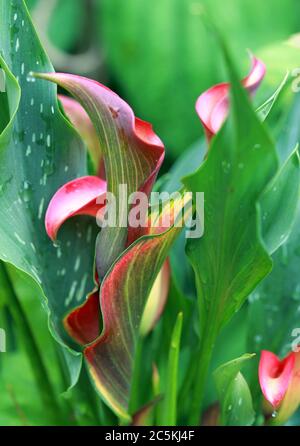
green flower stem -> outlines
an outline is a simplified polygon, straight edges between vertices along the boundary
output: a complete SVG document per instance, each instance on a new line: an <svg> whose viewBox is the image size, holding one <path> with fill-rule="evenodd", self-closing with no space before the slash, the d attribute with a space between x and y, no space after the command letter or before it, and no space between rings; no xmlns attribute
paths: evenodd
<svg viewBox="0 0 300 446"><path fill-rule="evenodd" d="M176 426L177 416L177 397L178 375L179 356L182 326L183 312L179 313L172 333L171 342L169 353L168 367L167 374L167 379L165 393L164 408L165 406L163 424L167 426Z"/></svg>
<svg viewBox="0 0 300 446"><path fill-rule="evenodd" d="M8 272L4 263L0 262L0 273L1 281L4 285L7 291L7 304L19 331L28 359L30 362L37 386L39 390L39 394L45 409L54 424L60 424L63 418L62 410L57 401L56 396L48 375L47 370L42 359L41 355L25 313L20 303Z"/></svg>
<svg viewBox="0 0 300 446"><path fill-rule="evenodd" d="M206 383L212 356L215 344L219 331L219 327L216 321L215 312L211 311L207 318L205 325L205 329L202 331L202 335L200 341L200 348L198 358L196 358L197 363L196 382L193 391L189 423L191 425L199 425L201 418L203 401L205 394Z"/></svg>

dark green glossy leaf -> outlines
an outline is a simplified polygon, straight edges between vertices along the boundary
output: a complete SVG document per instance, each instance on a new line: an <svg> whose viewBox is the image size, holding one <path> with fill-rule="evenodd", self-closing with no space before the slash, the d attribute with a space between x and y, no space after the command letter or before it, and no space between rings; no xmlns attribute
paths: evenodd
<svg viewBox="0 0 300 446"><path fill-rule="evenodd" d="M55 86L38 80L34 82L28 76L29 72L38 68L51 72L53 69L44 52L35 33L23 1L14 0L10 2L0 0L0 31L1 65L6 73L6 87L10 113L10 123L0 136L0 179L1 183L0 196L0 256L4 261L12 263L38 283L43 292L43 303L50 316L50 328L60 342L71 343L62 326L62 320L66 313L83 301L93 286L93 269L94 245L96 230L95 223L88 218L81 218L66 224L62 230L60 246L54 246L47 236L44 226L44 215L50 199L58 188L67 181L86 174L86 154L82 143L77 134L61 114L57 103Z"/></svg>
<svg viewBox="0 0 300 446"><path fill-rule="evenodd" d="M205 233L201 239L187 240L187 253L196 275L202 324L201 331L205 330L205 323L214 324L218 329L227 322L257 284L271 270L271 260L260 241L256 202L276 171L277 163L275 148L267 132L250 105L247 97L239 82L235 73L228 61L232 87L231 116L229 121L213 140L206 160L196 172L183 180L187 189L193 192L204 192L205 200ZM207 323L207 316L211 318Z"/></svg>

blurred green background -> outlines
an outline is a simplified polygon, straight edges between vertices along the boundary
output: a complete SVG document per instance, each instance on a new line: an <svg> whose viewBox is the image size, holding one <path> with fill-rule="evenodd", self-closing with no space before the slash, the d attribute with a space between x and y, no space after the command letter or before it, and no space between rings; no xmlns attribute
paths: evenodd
<svg viewBox="0 0 300 446"><path fill-rule="evenodd" d="M151 122L167 147L167 157L173 160L198 138L202 130L194 110L195 101L201 92L210 86L225 79L220 52L214 37L205 24L203 18L203 11L210 15L226 37L243 75L250 68L247 48L259 55L266 51L270 60L270 47L285 40L300 30L300 1L294 0L102 0L27 0L35 23L56 69L83 74L98 79L119 93L133 108L137 116ZM286 51L275 51L271 58L272 72L277 63L279 74L269 82L275 84L285 72Z"/></svg>
<svg viewBox="0 0 300 446"><path fill-rule="evenodd" d="M276 89L287 71L300 67L300 38L290 37L300 31L300 0L72 0L26 0L38 33L57 71L66 71L93 78L109 86L131 105L137 116L152 123L156 132L166 145L166 160L164 171L168 170L176 160L203 137L203 131L195 110L195 101L204 90L216 83L226 80L226 74L215 38L206 25L203 16L204 9L211 16L226 38L242 77L249 68L248 48L264 60L267 66L267 76L256 98L257 103L261 103ZM8 354L0 354L0 425L11 424L46 424L43 415L43 403L38 397L25 349L9 308L7 291L1 280L0 291L0 327L5 328L8 334ZM48 331L46 316L41 306L37 290L11 267L9 273L22 303L23 311L28 320L52 382L57 392L62 392L67 386L54 343ZM215 354L214 364L218 364L246 352L249 334L246 329L247 306L237 316L226 330ZM67 411L69 400L76 401L76 412L70 422L80 418L81 423L96 424L97 420L94 401L87 401L86 394L79 385L77 391L63 396ZM298 95L294 95L292 112L296 130L295 139L299 136L300 111ZM291 131L280 135L292 150ZM197 166L194 157L192 162L187 163L190 169ZM256 314L252 307L249 318L256 319ZM280 117L277 112L272 118L277 122ZM183 274L180 264L178 278ZM179 285L184 286L185 275ZM258 335L253 329L253 338Z"/></svg>

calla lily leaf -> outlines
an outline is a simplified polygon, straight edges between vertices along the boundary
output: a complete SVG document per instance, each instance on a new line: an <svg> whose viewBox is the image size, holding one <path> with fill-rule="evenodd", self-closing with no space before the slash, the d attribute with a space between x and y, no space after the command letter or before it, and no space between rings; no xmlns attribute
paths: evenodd
<svg viewBox="0 0 300 446"><path fill-rule="evenodd" d="M250 360L255 355L251 354L244 354L243 356L228 362L220 366L214 373L214 377L221 406L221 424L224 425L243 426L248 425L252 425L254 420L254 413L251 394L248 385L240 371L244 364Z"/></svg>
<svg viewBox="0 0 300 446"><path fill-rule="evenodd" d="M1 55L0 64L6 75L6 95L9 106L9 123L0 135L0 258L12 264L27 274L40 285L44 305L49 314L49 326L56 339L64 345L76 347L63 328L63 318L71 310L83 302L87 294L94 287L93 267L95 239L98 229L93 218L84 217L65 224L60 234L60 243L55 247L47 235L44 224L44 219L47 206L54 193L64 184L73 179L87 175L86 154L83 144L77 133L60 112L57 100L56 86L37 80L33 81L27 74L37 68L43 71L51 72L53 68L41 46L29 17L24 1L14 0L10 1L0 0L0 39ZM73 350L69 350L72 356L77 355Z"/></svg>
<svg viewBox="0 0 300 446"><path fill-rule="evenodd" d="M287 72L282 81L278 87L272 95L262 104L258 107L256 111L261 118L262 120L266 120L272 109L278 99L280 95L287 85L289 77L289 72L288 74Z"/></svg>
<svg viewBox="0 0 300 446"><path fill-rule="evenodd" d="M131 245L114 264L103 280L100 290L100 301L103 320L103 330L99 338L93 343L86 347L84 354L92 377L98 390L102 397L118 416L128 419L128 410L134 354L140 330L141 320L149 294L171 246L181 230L176 224L166 231L153 226L149 235L144 236ZM177 210L181 208L179 200Z"/></svg>
<svg viewBox="0 0 300 446"><path fill-rule="evenodd" d="M263 239L269 253L272 254L287 240L292 230L296 217L298 208L300 193L300 167L298 145L286 161L277 174L268 185L260 200L262 228ZM285 202L285 212L282 211L282 203Z"/></svg>
<svg viewBox="0 0 300 446"><path fill-rule="evenodd" d="M99 295L99 290L90 294L85 302L66 316L64 322L66 330L70 335L78 344L85 345L91 343L101 334L102 324ZM170 278L170 266L168 258L164 263L150 291L143 314L140 329L141 336L146 336L153 328L160 317L164 309L168 295Z"/></svg>
<svg viewBox="0 0 300 446"><path fill-rule="evenodd" d="M195 271L201 312L201 334L205 332L207 323L213 329L219 330L242 304L259 281L268 274L272 266L271 259L264 248L260 238L256 203L266 186L277 171L278 163L275 147L265 129L250 104L246 93L239 81L226 52L225 52L227 64L231 80L231 112L229 120L213 139L207 159L196 172L183 180L186 187L193 192L202 191L205 197L205 234L201 239L187 240L187 254ZM233 209L239 209L238 213Z"/></svg>
<svg viewBox="0 0 300 446"><path fill-rule="evenodd" d="M69 91L80 103L84 107L95 127L103 154L107 181L107 191L113 193L116 200L119 221L127 221L129 206L120 191L119 185L126 185L127 196L141 190L148 194L151 190L160 166L164 157L164 146L160 140L153 131L151 125L135 117L131 108L116 94L106 87L95 81L85 78L69 74L57 73L36 73L34 76L54 82ZM97 267L99 276L103 277L113 262L126 246L127 235L127 228L117 224L117 227L105 227L98 236L97 247ZM105 256L101 255L105 251Z"/></svg>

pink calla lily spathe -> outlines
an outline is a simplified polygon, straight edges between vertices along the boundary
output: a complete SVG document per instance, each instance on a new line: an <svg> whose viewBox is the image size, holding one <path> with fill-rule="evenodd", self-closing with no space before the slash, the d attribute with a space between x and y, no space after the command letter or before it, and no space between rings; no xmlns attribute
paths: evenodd
<svg viewBox="0 0 300 446"><path fill-rule="evenodd" d="M214 135L219 131L228 114L229 108L229 97L230 83L221 83L212 87L200 95L196 103L196 111L204 128L208 143ZM264 64L260 60L253 56L252 57L252 65L250 73L242 81L242 83L245 88L250 94L254 94L264 77L266 69Z"/></svg>
<svg viewBox="0 0 300 446"><path fill-rule="evenodd" d="M276 423L283 423L296 411L300 403L300 352L291 352L281 361L274 353L267 351L262 351L259 366L259 380L263 395L268 403L277 411L277 415L275 419Z"/></svg>
<svg viewBox="0 0 300 446"><path fill-rule="evenodd" d="M276 355L268 351L262 351L259 366L259 380L262 391L267 401L276 409L282 401L287 391L292 375L295 363L295 354L293 353L289 354L286 358L281 361Z"/></svg>
<svg viewBox="0 0 300 446"><path fill-rule="evenodd" d="M57 233L62 224L69 218L73 217L76 215L90 215L96 217L97 213L104 205L102 204L97 204L97 200L100 197L104 197L106 192L106 181L94 176L86 176L71 181L62 186L55 194L51 200L48 206L45 218L46 231L48 235L52 240L56 239ZM101 203L105 203L103 199Z"/></svg>

